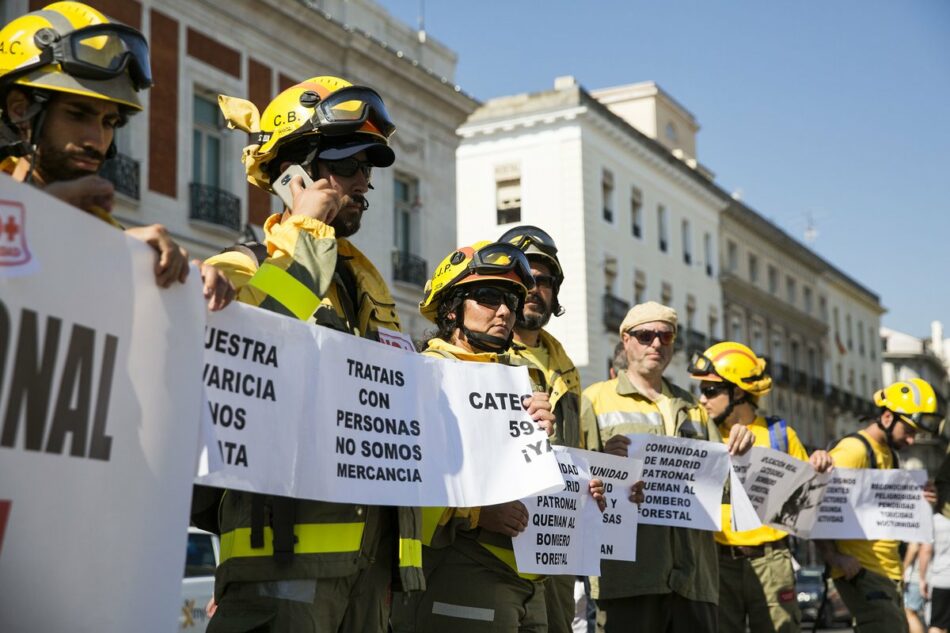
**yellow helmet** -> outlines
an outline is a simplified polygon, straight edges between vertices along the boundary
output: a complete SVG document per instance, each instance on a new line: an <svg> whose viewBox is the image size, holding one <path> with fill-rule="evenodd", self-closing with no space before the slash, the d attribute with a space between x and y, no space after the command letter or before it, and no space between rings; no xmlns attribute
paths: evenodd
<svg viewBox="0 0 950 633"><path fill-rule="evenodd" d="M896 382L876 392L873 397L873 401L876 406L891 411L903 421L916 429L935 433L943 416L939 410L939 402L935 391L929 383L919 378L912 378L905 381Z"/></svg>
<svg viewBox="0 0 950 633"><path fill-rule="evenodd" d="M427 281L423 297L419 306L420 313L432 322L436 321L439 305L451 289L471 283L489 281L499 281L512 286L519 295L522 305L529 289L535 286L529 263L521 250L509 243L481 241L470 246L462 247L450 254L439 263L431 279Z"/></svg>
<svg viewBox="0 0 950 633"><path fill-rule="evenodd" d="M321 135L329 149L321 148L321 157L333 160L365 150L374 166L387 167L394 162L394 153L388 146L388 138L396 131L381 98L373 89L354 85L343 79L331 76L319 76L308 79L285 90L275 97L261 113L248 100L219 95L219 105L230 128L237 128L257 135L256 143L245 148L243 159L249 182L266 190L271 190L269 164L284 145L308 136ZM305 162L312 161L316 154L314 150ZM337 149L337 155L333 155L333 148Z"/></svg>
<svg viewBox="0 0 950 633"><path fill-rule="evenodd" d="M757 356L750 348L740 343L728 341L715 344L701 354L695 353L692 358L688 370L693 379L708 381L729 382L756 397L764 396L772 389L772 378L766 374L766 360Z"/></svg>
<svg viewBox="0 0 950 633"><path fill-rule="evenodd" d="M142 106L136 93L152 86L148 45L142 33L131 27L112 21L96 9L80 2L64 1L54 3L13 20L0 31L0 89L16 85L37 89L69 93L108 101L142 111Z"/></svg>

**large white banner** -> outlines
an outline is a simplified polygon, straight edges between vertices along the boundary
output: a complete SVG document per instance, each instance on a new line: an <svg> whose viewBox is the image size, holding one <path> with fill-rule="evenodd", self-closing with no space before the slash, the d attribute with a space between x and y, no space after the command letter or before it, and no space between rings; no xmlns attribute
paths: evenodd
<svg viewBox="0 0 950 633"><path fill-rule="evenodd" d="M195 465L201 404L201 334L205 316L198 272L193 269L187 284L159 290L153 277L154 251L93 217L0 174L0 534L0 630L23 632L173 631L177 628L192 479Z"/></svg>
<svg viewBox="0 0 950 633"><path fill-rule="evenodd" d="M628 455L643 460L643 475L646 500L640 507L640 523L681 527L712 531L721 530L721 508L723 487L730 468L729 455L724 443L645 434L631 434Z"/></svg>
<svg viewBox="0 0 950 633"><path fill-rule="evenodd" d="M338 502L377 504L469 507L495 504L563 488L563 480L547 437L522 409L522 397L532 392L526 369L428 357L235 303L222 312L209 315L205 344L204 380L218 449L226 465L219 471L199 477L199 483L254 492Z"/></svg>
<svg viewBox="0 0 950 633"><path fill-rule="evenodd" d="M522 500L530 517L527 529L512 541L519 571L527 573L577 575L600 575L600 559L606 558L632 561L636 559L637 508L629 499L630 487L638 480L642 461L578 449L556 446L555 451L564 480L563 489L553 494L533 496ZM598 478L605 482L607 508L601 512L590 494L589 481Z"/></svg>
<svg viewBox="0 0 950 633"><path fill-rule="evenodd" d="M922 487L927 481L927 472L892 469L834 469L828 473L818 474L809 463L770 448L754 446L746 455L732 458L734 470L760 522L805 538L838 539L892 539L913 542L929 542L932 538L932 509L923 498ZM749 523L734 485L733 494L733 525L739 529L749 529L756 526Z"/></svg>

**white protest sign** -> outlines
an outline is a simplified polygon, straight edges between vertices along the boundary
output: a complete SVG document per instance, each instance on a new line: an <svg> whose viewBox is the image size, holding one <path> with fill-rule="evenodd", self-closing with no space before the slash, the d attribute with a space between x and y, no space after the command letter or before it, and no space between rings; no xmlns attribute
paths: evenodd
<svg viewBox="0 0 950 633"><path fill-rule="evenodd" d="M803 522L812 514L811 509L817 507L817 500L820 496L824 479L816 479L817 473L808 462L794 458L786 453L767 447L752 447L746 455L731 458L735 468L739 468L743 473L740 477L744 491L761 522L786 531L802 529Z"/></svg>
<svg viewBox="0 0 950 633"><path fill-rule="evenodd" d="M578 449L556 446L555 450L565 482L563 490L547 495L536 495L522 500L530 516L528 529L512 541L519 571L528 573L574 575L600 575L600 559L636 560L637 505L629 501L630 486L638 480L642 461ZM605 486L606 511L601 512L589 492L590 479L601 479Z"/></svg>
<svg viewBox="0 0 950 633"><path fill-rule="evenodd" d="M890 539L911 542L930 542L933 538L932 509L923 498L922 487L927 482L927 472L920 470L880 469L835 469L832 473L817 512L817 516L809 538L834 539Z"/></svg>
<svg viewBox="0 0 950 633"><path fill-rule="evenodd" d="M562 488L563 482L548 439L522 408L522 396L532 392L526 369L424 356L238 304L209 316L204 375L218 446L226 463L220 471L199 477L201 484L325 501L390 505L419 505L464 507L490 505Z"/></svg>
<svg viewBox="0 0 950 633"><path fill-rule="evenodd" d="M579 575L600 575L599 547L592 529L597 527L601 514L589 492L590 472L581 450L557 446L554 448L564 480L563 490L554 494L533 496L522 500L530 516L526 530L512 540L518 570L525 573Z"/></svg>
<svg viewBox="0 0 950 633"><path fill-rule="evenodd" d="M723 487L730 468L729 457L725 444L706 441L646 434L627 435L631 441L627 454L644 461L642 478L645 483L646 500L640 507L640 523L672 526L714 531L721 530L721 507Z"/></svg>
<svg viewBox="0 0 950 633"><path fill-rule="evenodd" d="M199 273L193 268L187 284L161 289L155 284L153 250L100 220L0 175L0 222L7 230L0 238L0 320L0 600L0 631L173 631L177 627L193 471L197 452L201 403L201 338L205 317ZM8 267L28 267L11 276Z"/></svg>

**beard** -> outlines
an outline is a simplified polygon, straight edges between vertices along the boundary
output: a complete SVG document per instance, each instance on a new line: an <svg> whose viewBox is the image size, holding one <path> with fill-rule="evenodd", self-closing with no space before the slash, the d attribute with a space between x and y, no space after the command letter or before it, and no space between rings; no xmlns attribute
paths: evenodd
<svg viewBox="0 0 950 633"><path fill-rule="evenodd" d="M98 173L98 169L93 171L73 167L69 164L71 159L80 157L98 161L100 166L105 159L101 153L93 149L86 149L79 151L65 151L41 142L36 152L36 168L44 182L48 184L56 182L73 180L85 176Z"/></svg>
<svg viewBox="0 0 950 633"><path fill-rule="evenodd" d="M330 225L335 231L336 238L347 238L357 233L360 229L362 216L364 212L368 207L368 203L363 195L357 194L345 197L340 210ZM355 204L358 206L349 206Z"/></svg>
<svg viewBox="0 0 950 633"><path fill-rule="evenodd" d="M548 305L538 293L530 292L527 297L521 318L518 321L518 326L524 329L534 331L539 330L545 326L549 321L552 315L550 303ZM535 312L528 313L528 302L536 302Z"/></svg>

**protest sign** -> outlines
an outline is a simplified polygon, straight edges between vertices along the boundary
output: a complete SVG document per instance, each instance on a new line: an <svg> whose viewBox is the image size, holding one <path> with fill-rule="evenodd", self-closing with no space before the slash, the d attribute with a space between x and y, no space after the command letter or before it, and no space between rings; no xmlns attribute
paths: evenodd
<svg viewBox="0 0 950 633"><path fill-rule="evenodd" d="M512 541L519 571L529 573L573 575L600 575L600 559L636 560L637 507L629 499L630 487L639 477L642 461L578 449L556 446L554 448L565 483L562 490L548 495L535 495L522 500L530 516L528 528ZM607 508L601 513L589 492L590 479L601 479L604 483Z"/></svg>
<svg viewBox="0 0 950 633"><path fill-rule="evenodd" d="M911 542L930 542L933 538L932 509L922 496L922 486L927 482L927 472L921 470L881 469L835 469L830 475L815 521L809 532L810 538L833 539L890 539Z"/></svg>
<svg viewBox="0 0 950 633"><path fill-rule="evenodd" d="M684 527L703 530L717 531L721 529L721 507L723 486L730 467L728 453L725 444L705 441L645 434L627 435L631 441L627 454L644 461L642 478L645 482L646 501L640 506L640 523Z"/></svg>
<svg viewBox="0 0 950 633"><path fill-rule="evenodd" d="M226 462L222 470L199 477L199 483L249 491L328 501L387 505L470 506L490 505L562 488L563 482L548 439L522 408L522 396L532 392L526 369L429 357L238 304L209 316L204 377L213 418L217 447Z"/></svg>
<svg viewBox="0 0 950 633"><path fill-rule="evenodd" d="M599 548L595 533L601 514L589 492L590 472L581 450L557 446L554 449L564 481L563 490L549 495L537 495L522 500L530 516L526 530L512 540L519 572L527 573L585 575L600 575Z"/></svg>
<svg viewBox="0 0 950 633"><path fill-rule="evenodd" d="M187 283L160 290L154 276L155 251L87 214L3 175L0 179L0 221L14 236L0 240L0 557L0 631L172 631L177 625L192 479L196 455L201 401L201 335L205 316L199 274L193 269Z"/></svg>
<svg viewBox="0 0 950 633"><path fill-rule="evenodd" d="M808 462L794 458L786 453L767 447L755 446L742 456L733 456L732 461L734 470L742 484L742 491L732 488L733 512L736 522L743 518L742 492L746 494L760 522L784 530L800 530L812 517L823 489L825 478L817 478L817 473ZM739 503L738 509L735 502L738 497Z"/></svg>

